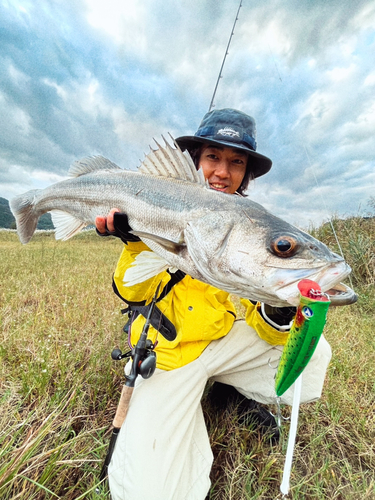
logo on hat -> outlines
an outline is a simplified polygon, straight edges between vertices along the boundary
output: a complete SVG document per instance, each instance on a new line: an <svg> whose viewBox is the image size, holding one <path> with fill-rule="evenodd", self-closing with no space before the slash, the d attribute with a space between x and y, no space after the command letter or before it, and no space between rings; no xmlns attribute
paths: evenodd
<svg viewBox="0 0 375 500"><path fill-rule="evenodd" d="M232 137L240 137L240 136L239 132L238 132L233 129L229 127L224 127L226 128L220 129L218 130L217 135L220 135Z"/></svg>

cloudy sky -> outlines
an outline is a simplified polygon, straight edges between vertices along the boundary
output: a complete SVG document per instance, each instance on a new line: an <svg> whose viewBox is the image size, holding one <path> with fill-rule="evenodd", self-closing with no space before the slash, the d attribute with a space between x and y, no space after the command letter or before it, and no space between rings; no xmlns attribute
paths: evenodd
<svg viewBox="0 0 375 500"><path fill-rule="evenodd" d="M64 178L73 160L100 153L125 168L136 168L152 140L170 132L173 136L193 134L208 109L239 4L239 0L191 0L187 2L152 0L0 0L0 196L7 198L36 187L43 187ZM273 159L273 168L267 175L256 180L249 190L248 195L279 216L302 227L318 224L334 215L343 216L368 212L370 198L375 196L375 2L363 0L243 0L231 45L215 100L215 108L232 107L246 112L256 118L258 131L258 151Z"/></svg>

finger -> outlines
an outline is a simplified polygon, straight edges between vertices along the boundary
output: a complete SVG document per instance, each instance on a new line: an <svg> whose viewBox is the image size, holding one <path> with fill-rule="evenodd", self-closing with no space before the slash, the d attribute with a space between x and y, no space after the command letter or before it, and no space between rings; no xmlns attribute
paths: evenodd
<svg viewBox="0 0 375 500"><path fill-rule="evenodd" d="M95 223L96 227L99 233L104 234L106 233L106 220L107 218L102 216L98 216L97 218L96 216Z"/></svg>
<svg viewBox="0 0 375 500"><path fill-rule="evenodd" d="M115 231L114 222L114 213L119 212L121 211L117 208L112 208L108 214L106 224L107 222L107 227L108 231L113 232Z"/></svg>

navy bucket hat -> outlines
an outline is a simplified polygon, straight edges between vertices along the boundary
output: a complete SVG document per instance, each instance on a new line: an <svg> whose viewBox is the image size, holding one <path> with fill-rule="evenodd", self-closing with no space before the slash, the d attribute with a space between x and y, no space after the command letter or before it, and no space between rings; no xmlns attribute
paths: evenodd
<svg viewBox="0 0 375 500"><path fill-rule="evenodd" d="M265 174L271 169L272 161L267 157L256 152L256 124L254 118L240 111L228 108L208 112L204 117L197 131L194 136L184 136L174 139L182 150L186 149L190 150L198 147L202 144L209 144L235 148L243 150L249 154L247 167L251 172L254 178L259 177Z"/></svg>

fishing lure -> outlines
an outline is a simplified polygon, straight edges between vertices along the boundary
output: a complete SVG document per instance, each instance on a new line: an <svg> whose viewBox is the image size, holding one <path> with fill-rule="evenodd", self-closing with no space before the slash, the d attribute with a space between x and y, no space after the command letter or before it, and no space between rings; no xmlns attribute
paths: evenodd
<svg viewBox="0 0 375 500"><path fill-rule="evenodd" d="M298 286L300 293L300 302L298 306L296 315L280 360L275 380L275 388L277 396L281 396L296 380L306 367L314 352L323 331L330 302L328 296L322 292L320 286L312 280L304 279L299 282Z"/></svg>

